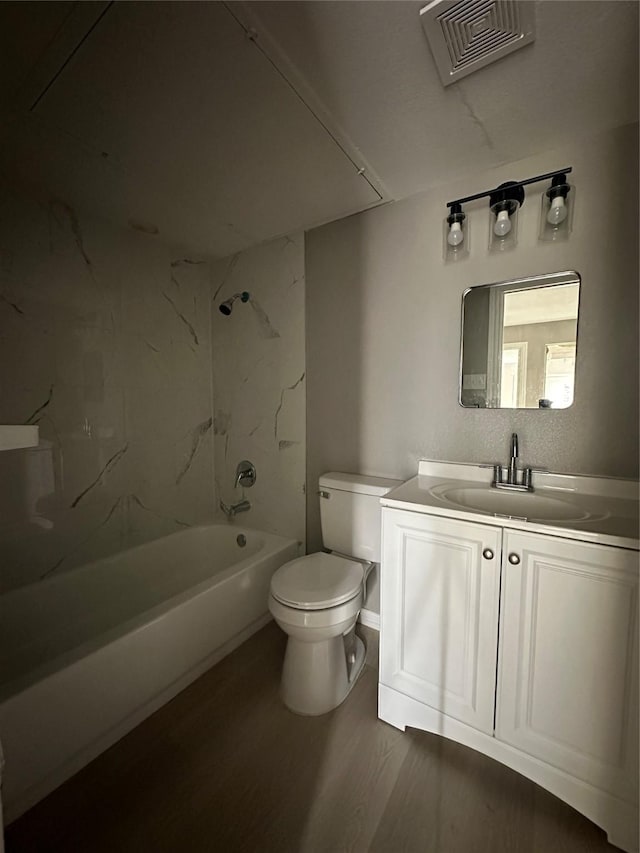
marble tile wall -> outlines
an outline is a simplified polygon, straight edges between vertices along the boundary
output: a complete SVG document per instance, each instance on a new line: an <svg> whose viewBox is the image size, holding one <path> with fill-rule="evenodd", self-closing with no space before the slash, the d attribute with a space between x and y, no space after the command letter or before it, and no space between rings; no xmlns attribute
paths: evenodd
<svg viewBox="0 0 640 853"><path fill-rule="evenodd" d="M237 517L239 523L305 541L305 496L306 410L304 288L304 235L300 233L264 244L213 264L212 302L214 437L216 504L221 499L228 504L247 498L252 506L250 511ZM235 467L243 458L252 461L257 469L257 483L249 489L234 488ZM250 293L249 302L235 301L230 317L219 313L219 304L242 290Z"/></svg>
<svg viewBox="0 0 640 853"><path fill-rule="evenodd" d="M0 591L5 591L213 517L213 416L211 388L210 268L206 263L179 255L150 236L116 229L82 217L58 199L28 197L3 186L0 196L0 423L40 424L40 448L0 452Z"/></svg>

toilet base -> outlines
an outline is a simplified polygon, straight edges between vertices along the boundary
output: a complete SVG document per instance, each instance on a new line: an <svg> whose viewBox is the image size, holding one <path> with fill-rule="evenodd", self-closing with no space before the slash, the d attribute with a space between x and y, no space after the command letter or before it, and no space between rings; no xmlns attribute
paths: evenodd
<svg viewBox="0 0 640 853"><path fill-rule="evenodd" d="M362 639L349 633L318 642L303 642L290 635L287 644L282 674L281 693L284 704L294 713L310 716L320 715L331 711L345 700L363 669L366 651ZM345 642L347 638L352 662L348 662Z"/></svg>

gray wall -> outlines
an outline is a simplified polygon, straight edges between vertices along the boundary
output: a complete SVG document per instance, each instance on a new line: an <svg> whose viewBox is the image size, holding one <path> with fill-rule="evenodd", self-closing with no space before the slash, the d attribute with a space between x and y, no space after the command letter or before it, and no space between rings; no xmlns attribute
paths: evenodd
<svg viewBox="0 0 640 853"><path fill-rule="evenodd" d="M528 464L565 472L636 477L638 472L638 300L637 125L477 175L475 179L448 186L317 228L306 235L307 415L308 550L320 547L319 520L315 484L322 471L337 470L403 478L414 475L419 457L469 462L506 458L510 431L518 430L522 457ZM469 410L457 405L461 299L466 286L574 268L582 275L575 405L564 411ZM469 207L472 254L467 261L444 265L442 258L442 224L447 200L489 188L505 180L521 179L569 164L575 167L570 181L577 187L573 235L567 243L544 244L537 241L541 185L531 186L520 214L518 247L512 252L490 256L487 250L488 210L484 201Z"/></svg>

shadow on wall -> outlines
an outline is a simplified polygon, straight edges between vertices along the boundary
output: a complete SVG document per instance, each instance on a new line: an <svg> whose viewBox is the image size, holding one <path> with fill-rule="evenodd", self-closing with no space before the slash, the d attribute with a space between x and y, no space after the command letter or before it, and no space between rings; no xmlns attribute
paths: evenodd
<svg viewBox="0 0 640 853"><path fill-rule="evenodd" d="M326 460L331 460L331 470L348 473L374 473L363 469L360 443L363 430L361 406L363 333L361 318L364 310L363 275L354 275L341 290L338 283L313 281L309 288L309 272L307 272L306 312L307 320L307 538L307 553L322 550L318 482L321 475L327 472ZM348 234L343 249L348 252L350 267L355 270L361 269L365 261L360 254L361 244L355 241L350 243ZM314 268L314 245L306 238L305 251L307 271ZM325 284L336 291L333 295L322 289Z"/></svg>

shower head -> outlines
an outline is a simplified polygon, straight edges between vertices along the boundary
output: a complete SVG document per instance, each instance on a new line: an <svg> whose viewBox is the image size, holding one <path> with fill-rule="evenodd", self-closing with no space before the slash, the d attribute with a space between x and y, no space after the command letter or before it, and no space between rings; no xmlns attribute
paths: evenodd
<svg viewBox="0 0 640 853"><path fill-rule="evenodd" d="M246 303L250 298L249 292L243 291L235 294L231 297L220 304L219 309L223 315L228 316L231 314L233 304L236 299L240 298L241 302Z"/></svg>

